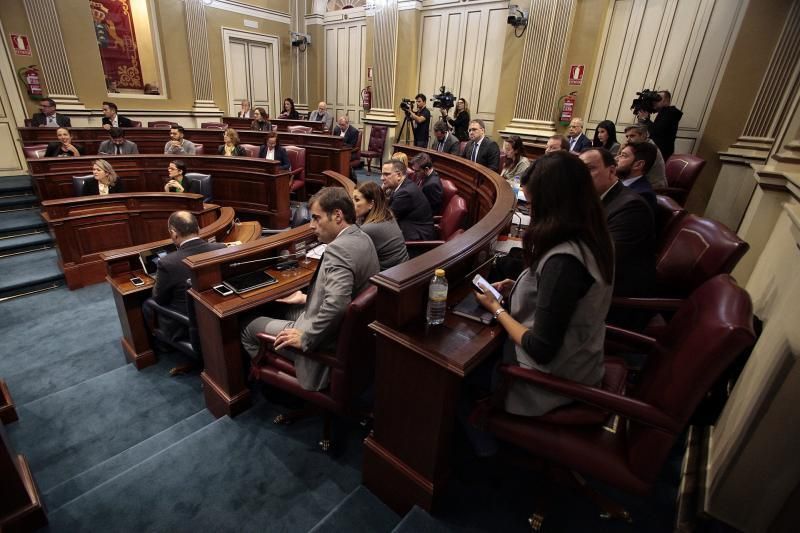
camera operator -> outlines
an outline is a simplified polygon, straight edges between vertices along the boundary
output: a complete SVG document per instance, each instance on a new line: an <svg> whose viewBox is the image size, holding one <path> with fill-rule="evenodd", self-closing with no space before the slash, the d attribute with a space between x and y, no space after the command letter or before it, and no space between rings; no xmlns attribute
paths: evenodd
<svg viewBox="0 0 800 533"><path fill-rule="evenodd" d="M655 121L651 121L649 112L643 109L638 111L637 115L640 122L647 125L651 139L659 148L664 159L668 159L674 152L675 146L675 140L677 136L678 126L683 114L682 111L671 105L671 92L664 90L658 92L661 99L653 103L653 109L657 114Z"/></svg>
<svg viewBox="0 0 800 533"><path fill-rule="evenodd" d="M454 114L454 118L447 117L447 110L442 108L442 119L447 121L453 128L453 133L460 142L469 141L468 130L468 126L470 122L470 115L467 103L464 98L459 98L456 102Z"/></svg>
<svg viewBox="0 0 800 533"><path fill-rule="evenodd" d="M431 117L431 113L426 107L426 96L420 93L416 95L415 99L416 103L416 111L412 108L408 109L405 114L413 120L413 125L414 145L418 147L427 148L429 140L429 129Z"/></svg>

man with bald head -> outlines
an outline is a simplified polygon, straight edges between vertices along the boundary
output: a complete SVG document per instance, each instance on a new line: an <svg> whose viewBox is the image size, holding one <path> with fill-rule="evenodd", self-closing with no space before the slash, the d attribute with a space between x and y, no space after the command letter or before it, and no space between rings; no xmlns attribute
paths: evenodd
<svg viewBox="0 0 800 533"><path fill-rule="evenodd" d="M325 101L320 101L317 109L311 112L309 120L323 122L327 131L331 131L333 128L333 115L327 112L327 105Z"/></svg>
<svg viewBox="0 0 800 533"><path fill-rule="evenodd" d="M338 125L334 127L333 134L335 136L339 136L343 138L343 143L348 146L355 147L358 142L358 130L349 124L349 118L346 114L338 118ZM351 155L351 159L358 159L359 155L357 151L353 151Z"/></svg>
<svg viewBox="0 0 800 533"><path fill-rule="evenodd" d="M187 314L187 297L186 292L188 288L187 280L191 277L191 270L182 262L185 257L224 248L224 243L209 243L198 236L199 232L198 222L194 215L187 211L176 211L169 216L167 228L169 235L177 250L166 255L158 261L155 285L153 291L152 298L160 305L174 310L184 315ZM159 324L161 331L170 331L170 339L177 340L188 337L188 331L183 326L162 316Z"/></svg>
<svg viewBox="0 0 800 533"><path fill-rule="evenodd" d="M569 151L576 153L582 152L583 150L592 146L592 142L583 132L584 123L582 119L576 117L569 123L568 132Z"/></svg>

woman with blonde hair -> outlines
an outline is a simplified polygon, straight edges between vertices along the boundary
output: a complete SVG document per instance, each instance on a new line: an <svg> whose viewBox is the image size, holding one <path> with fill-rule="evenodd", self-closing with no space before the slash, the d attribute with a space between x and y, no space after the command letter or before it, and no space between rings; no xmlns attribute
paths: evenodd
<svg viewBox="0 0 800 533"><path fill-rule="evenodd" d="M378 256L381 270L388 269L409 259L403 235L389 206L382 190L375 182L370 181L363 183L354 190L353 199L358 223L360 227L372 240Z"/></svg>
<svg viewBox="0 0 800 533"><path fill-rule="evenodd" d="M246 154L244 148L240 145L240 141L238 133L234 128L227 128L224 132L224 144L220 145L218 149L218 155L231 156L245 156Z"/></svg>
<svg viewBox="0 0 800 533"><path fill-rule="evenodd" d="M94 160L92 171L95 180L85 181L81 196L94 195L106 195L112 193L119 193L124 192L122 185L118 178L117 174L109 162L103 159Z"/></svg>

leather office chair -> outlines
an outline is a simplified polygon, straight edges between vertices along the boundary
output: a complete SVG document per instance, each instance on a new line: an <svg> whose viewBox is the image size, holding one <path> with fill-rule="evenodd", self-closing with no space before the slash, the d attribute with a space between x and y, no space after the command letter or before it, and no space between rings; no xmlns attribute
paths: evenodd
<svg viewBox="0 0 800 533"><path fill-rule="evenodd" d="M151 121L149 122L148 123L148 127L151 128L170 128L174 125L178 125L177 124L170 121Z"/></svg>
<svg viewBox="0 0 800 533"><path fill-rule="evenodd" d="M519 366L502 365L499 372L507 379L524 381L551 392L571 397L583 405L566 405L542 417L522 417L509 414L500 408L503 399L495 397L493 404L473 417L485 420L485 428L502 440L510 442L551 463L633 493L646 493L653 485L676 440L683 432L696 408L716 381L742 352L754 344L752 305L748 294L728 275L719 275L706 282L685 301L660 337L654 339L619 330L609 332L647 349L649 358L642 372L639 385L623 394L585 385ZM592 408L617 414L620 418L613 433L605 429L602 423L579 423L569 414Z"/></svg>
<svg viewBox="0 0 800 533"><path fill-rule="evenodd" d="M245 151L247 157L258 157L260 147L257 145L241 143L240 145Z"/></svg>
<svg viewBox="0 0 800 533"><path fill-rule="evenodd" d="M27 119L24 119L24 127L33 127L33 120L29 118L25 118Z"/></svg>
<svg viewBox="0 0 800 533"><path fill-rule="evenodd" d="M657 201L655 213L655 222L656 238L658 243L663 243L663 241L670 233L675 224L683 218L688 212L669 196L657 195Z"/></svg>
<svg viewBox="0 0 800 533"><path fill-rule="evenodd" d="M310 391L302 388L296 378L293 362L272 351L274 337L259 333L261 340L261 350L251 366L250 376L286 392L311 404L314 410L323 412L325 419L323 438L320 444L324 452L330 448L330 423L332 414L344 417L359 417L365 414L357 405L357 399L373 381L375 358L375 338L367 327L375 318L375 302L378 288L371 285L351 301L338 330L338 341L335 353L315 352L301 354L331 367L329 387L320 391ZM310 414L308 409L293 414L277 416L273 422L277 424L289 423L298 418Z"/></svg>
<svg viewBox="0 0 800 533"><path fill-rule="evenodd" d="M290 133L301 133L305 134L312 133L313 129L311 126L297 125L289 125L286 130Z"/></svg>
<svg viewBox="0 0 800 533"><path fill-rule="evenodd" d="M368 145L368 149L361 152L361 157L367 160L367 174L371 175L371 161L376 158L381 162L388 130L388 126L378 125L373 125L371 131Z"/></svg>
<svg viewBox="0 0 800 533"><path fill-rule="evenodd" d="M458 190L454 183L450 180L445 178L440 178L443 190L442 205L442 211L448 205L450 201L458 192ZM439 216L439 213L435 214Z"/></svg>
<svg viewBox="0 0 800 533"><path fill-rule="evenodd" d="M464 154L464 152L469 141L461 141L459 144L459 155L463 156Z"/></svg>
<svg viewBox="0 0 800 533"><path fill-rule="evenodd" d="M174 310L160 305L153 298L148 298L143 304L143 311L148 323L149 332L163 345L172 347L190 358L192 362L188 364L176 366L169 371L172 376L184 374L196 368L202 368L203 364L200 336L195 313L193 298L187 295L187 314L185 315ZM165 318L185 328L189 336L173 339L169 330L163 327Z"/></svg>
<svg viewBox="0 0 800 533"><path fill-rule="evenodd" d="M304 202L306 198L305 185L306 148L302 147L288 145L284 147L291 164L291 171L290 194L294 193L297 199Z"/></svg>
<svg viewBox="0 0 800 533"><path fill-rule="evenodd" d="M212 192L211 174L206 174L194 172L185 173L185 179L199 183L199 190L198 194L202 194L204 198L204 202L209 203L211 202L213 197Z"/></svg>
<svg viewBox="0 0 800 533"><path fill-rule="evenodd" d="M358 135L356 144L353 148L351 156L350 165L351 169L362 168L363 166L363 161L361 157L361 153L362 141L363 130L359 129L358 131Z"/></svg>
<svg viewBox="0 0 800 533"><path fill-rule="evenodd" d="M25 155L26 159L39 159L43 158L46 152L47 148L47 144L34 144L30 145L23 146L23 151Z"/></svg>
<svg viewBox="0 0 800 533"><path fill-rule="evenodd" d="M219 122L204 122L200 124L201 129L207 129L224 130L228 127L225 123Z"/></svg>
<svg viewBox="0 0 800 533"><path fill-rule="evenodd" d="M466 201L460 196L456 194L450 200L445 207L443 211L437 227L440 239L429 241L405 241L410 255L415 256L448 241L464 232L463 227L467 214L467 208Z"/></svg>
<svg viewBox="0 0 800 533"><path fill-rule="evenodd" d="M205 145L196 143L194 144L195 148L195 155L204 155L204 146Z"/></svg>
<svg viewBox="0 0 800 533"><path fill-rule="evenodd" d="M74 196L76 197L83 196L84 187L86 183L95 179L93 174L88 175L80 176L73 176L72 179Z"/></svg>
<svg viewBox="0 0 800 533"><path fill-rule="evenodd" d="M131 128L141 128L142 126L142 122L140 121L131 120Z"/></svg>
<svg viewBox="0 0 800 533"><path fill-rule="evenodd" d="M683 206L697 178L704 167L706 162L704 159L690 154L673 154L667 160L665 166L665 171L667 184L666 188L655 189L656 194L665 195L674 199L679 205Z"/></svg>

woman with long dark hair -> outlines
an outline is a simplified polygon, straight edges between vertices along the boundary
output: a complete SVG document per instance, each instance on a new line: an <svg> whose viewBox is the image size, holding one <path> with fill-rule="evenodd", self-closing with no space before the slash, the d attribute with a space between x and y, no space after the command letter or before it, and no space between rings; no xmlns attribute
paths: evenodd
<svg viewBox="0 0 800 533"><path fill-rule="evenodd" d="M300 119L300 115L295 108L295 104L292 98L284 98L283 107L283 111L278 118L285 119L292 119L296 120Z"/></svg>
<svg viewBox="0 0 800 533"><path fill-rule="evenodd" d="M615 123L609 120L603 120L598 125L595 130L592 146L597 147L604 148L616 156L620 148L620 144L617 141Z"/></svg>
<svg viewBox="0 0 800 533"><path fill-rule="evenodd" d="M611 302L614 263L612 243L606 224L603 208L587 168L576 155L564 152L554 152L541 158L530 168L524 191L531 205L531 223L523 240L523 254L526 267L516 280L506 279L493 285L507 300L504 306L487 291L475 294L478 300L506 330L508 337L503 347L502 362L541 370L556 376L593 386L600 383L604 375L603 348L605 332L604 320ZM568 398L550 393L526 383L513 382L505 399L505 409L511 413L526 416L537 416L571 402Z"/></svg>
<svg viewBox="0 0 800 533"><path fill-rule="evenodd" d="M516 177L521 177L530 165L530 161L523 155L523 140L518 136L512 134L509 138L504 140L502 149L505 156L504 165L501 171L501 176L507 180L512 180Z"/></svg>
<svg viewBox="0 0 800 533"><path fill-rule="evenodd" d="M453 118L445 116L446 120L453 128L453 134L461 141L469 141L468 131L468 127L470 120L470 115L468 105L464 98L460 98L456 101L456 105Z"/></svg>
<svg viewBox="0 0 800 533"><path fill-rule="evenodd" d="M370 236L377 252L381 270L385 270L408 260L409 256L403 235L389 206L384 193L379 185L372 181L366 181L353 191L353 198L358 224L362 230Z"/></svg>
<svg viewBox="0 0 800 533"><path fill-rule="evenodd" d="M253 112L254 119L251 123L250 129L253 130L271 132L272 130L272 125L268 119L268 115L266 111L263 107L257 107Z"/></svg>

